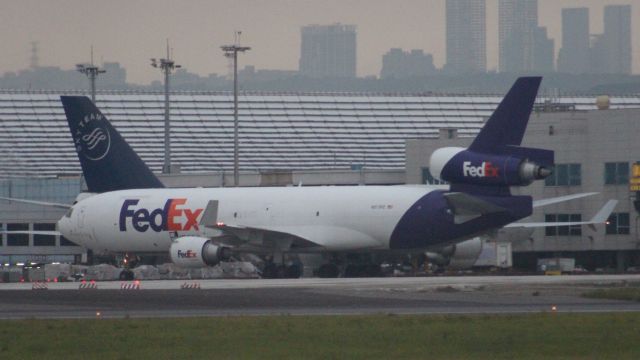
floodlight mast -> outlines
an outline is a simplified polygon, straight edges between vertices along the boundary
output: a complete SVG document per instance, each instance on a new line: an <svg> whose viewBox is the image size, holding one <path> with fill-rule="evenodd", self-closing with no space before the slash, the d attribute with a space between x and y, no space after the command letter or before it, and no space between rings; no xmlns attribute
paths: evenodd
<svg viewBox="0 0 640 360"><path fill-rule="evenodd" d="M235 33L236 37L236 44L232 45L225 45L221 46L225 57L233 59L234 75L233 73L234 89L233 91L234 95L234 160L233 169L234 185L235 187L239 186L239 148L238 127L239 129L238 120L238 92L237 69L237 62L238 52L244 52L250 50L250 47L244 47L239 45L239 38L241 34L241 30Z"/></svg>
<svg viewBox="0 0 640 360"><path fill-rule="evenodd" d="M167 42L167 57L159 59L151 58L151 65L152 67L161 69L164 75L164 88L165 98L164 107L165 111L164 124L164 156L163 173L168 175L171 171L171 154L170 131L170 98L169 89L170 75L173 70L182 67L170 59L170 53L168 41Z"/></svg>
<svg viewBox="0 0 640 360"><path fill-rule="evenodd" d="M91 91L91 100L95 105L96 83L96 79L99 74L107 72L105 70L100 68L94 65L93 60L93 47L91 47L91 64L76 64L76 70L84 74L88 77L90 81Z"/></svg>

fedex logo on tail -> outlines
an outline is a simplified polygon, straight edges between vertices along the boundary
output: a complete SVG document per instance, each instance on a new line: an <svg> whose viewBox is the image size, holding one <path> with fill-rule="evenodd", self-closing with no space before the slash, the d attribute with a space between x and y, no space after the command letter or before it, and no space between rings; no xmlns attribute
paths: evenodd
<svg viewBox="0 0 640 360"><path fill-rule="evenodd" d="M129 218L134 231L145 232L150 229L155 232L166 231L178 231L199 230L198 219L204 209L191 209L184 207L187 200L183 198L178 199L168 199L163 208L159 208L151 210L144 208L134 209L140 200L138 199L128 199L124 200L120 213L119 220L119 228L122 232L127 231L127 223Z"/></svg>
<svg viewBox="0 0 640 360"><path fill-rule="evenodd" d="M496 178L499 176L498 167L494 166L491 162L484 162L479 166L472 166L470 161L464 161L463 164L463 176L468 177L476 177L483 178L487 177L492 178Z"/></svg>

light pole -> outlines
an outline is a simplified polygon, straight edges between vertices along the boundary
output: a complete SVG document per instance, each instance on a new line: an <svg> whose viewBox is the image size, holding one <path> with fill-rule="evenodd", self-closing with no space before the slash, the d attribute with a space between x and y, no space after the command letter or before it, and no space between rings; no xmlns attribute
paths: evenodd
<svg viewBox="0 0 640 360"><path fill-rule="evenodd" d="M164 125L164 158L163 173L168 174L171 170L171 160L170 127L170 116L169 93L169 83L170 75L173 70L182 67L170 59L169 46L167 43L167 57L163 59L159 59L151 58L151 65L155 68L160 68L164 75L164 82L165 102L164 106L165 110Z"/></svg>
<svg viewBox="0 0 640 360"><path fill-rule="evenodd" d="M233 174L235 187L239 186L239 149L238 126L238 99L237 76L237 60L238 52L244 52L251 49L250 47L244 47L239 45L238 37L242 34L239 30L236 34L236 44L232 45L225 45L221 46L225 57L233 59L234 75L233 74L234 86L234 157Z"/></svg>
<svg viewBox="0 0 640 360"><path fill-rule="evenodd" d="M91 101L95 104L96 83L96 79L99 74L107 72L106 71L93 64L93 46L91 49L91 64L76 64L76 70L84 74L89 78L91 87Z"/></svg>

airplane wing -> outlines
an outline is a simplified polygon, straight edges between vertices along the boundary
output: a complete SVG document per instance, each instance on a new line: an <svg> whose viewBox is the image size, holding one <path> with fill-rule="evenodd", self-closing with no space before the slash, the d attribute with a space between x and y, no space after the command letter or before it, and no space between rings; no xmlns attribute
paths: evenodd
<svg viewBox="0 0 640 360"><path fill-rule="evenodd" d="M545 199L537 200L533 201L533 208L545 206L553 204L572 200L576 199L590 196L598 194L597 192L590 192L586 193L582 193L563 196Z"/></svg>
<svg viewBox="0 0 640 360"><path fill-rule="evenodd" d="M219 224L216 228L227 233L239 235L248 231L259 232L267 235L272 234L283 239L289 238L292 242L292 247L303 248L307 248L320 247L324 250L340 251L341 250L349 250L354 248L365 249L371 249L384 246L368 235L351 229L334 226L317 226L313 225L295 226L262 226L258 227L229 224Z"/></svg>
<svg viewBox="0 0 640 360"><path fill-rule="evenodd" d="M10 201L15 202L28 204L35 205L47 206L59 208L68 209L72 207L72 205L52 202L48 202L32 200L14 198L6 197L0 197L0 200Z"/></svg>
<svg viewBox="0 0 640 360"><path fill-rule="evenodd" d="M505 226L506 228L519 227L525 228L542 227L567 226L578 225L588 225L595 230L594 225L605 224L608 218L619 201L615 200L609 200L594 216L591 220L587 221L571 222L543 222L521 223L515 223L509 224Z"/></svg>

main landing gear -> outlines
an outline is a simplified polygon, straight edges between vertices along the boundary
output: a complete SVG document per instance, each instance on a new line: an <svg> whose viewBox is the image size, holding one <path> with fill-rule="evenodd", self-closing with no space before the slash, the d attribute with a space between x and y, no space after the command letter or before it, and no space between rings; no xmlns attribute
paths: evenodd
<svg viewBox="0 0 640 360"><path fill-rule="evenodd" d="M275 279L286 278L291 279L296 278L300 278L302 274L302 268L299 264L285 265L277 265L271 262L266 264L265 265L262 271L262 278L269 279Z"/></svg>
<svg viewBox="0 0 640 360"><path fill-rule="evenodd" d="M289 279L300 278L303 272L303 266L301 262L297 259L285 262L283 260L281 264L276 264L273 258L270 258L265 261L261 274L261 277L267 279L281 279L285 278Z"/></svg>
<svg viewBox="0 0 640 360"><path fill-rule="evenodd" d="M383 274L380 264L371 254L347 254L342 256L336 255L331 256L328 262L319 267L317 271L317 276L321 278L333 278L342 277L346 278L363 277L381 277Z"/></svg>

